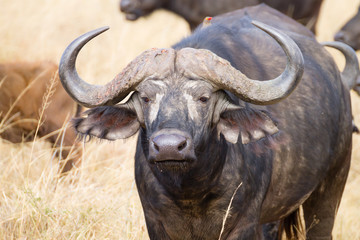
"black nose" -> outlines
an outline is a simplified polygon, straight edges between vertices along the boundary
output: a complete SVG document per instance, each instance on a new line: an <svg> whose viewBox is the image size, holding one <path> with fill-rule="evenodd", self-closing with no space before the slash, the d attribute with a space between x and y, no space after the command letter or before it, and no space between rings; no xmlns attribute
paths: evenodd
<svg viewBox="0 0 360 240"><path fill-rule="evenodd" d="M167 152L167 151L171 152L176 151L180 151L184 149L186 147L187 143L186 139L184 136L176 135L178 134L173 134L167 135L163 134L159 136L158 136L153 139L154 146L156 150L156 151L161 152Z"/></svg>
<svg viewBox="0 0 360 240"><path fill-rule="evenodd" d="M188 157L193 155L193 150L190 138L184 135L178 134L177 133L167 134L166 133L158 135L151 139L149 153L156 161L177 160L184 160Z"/></svg>

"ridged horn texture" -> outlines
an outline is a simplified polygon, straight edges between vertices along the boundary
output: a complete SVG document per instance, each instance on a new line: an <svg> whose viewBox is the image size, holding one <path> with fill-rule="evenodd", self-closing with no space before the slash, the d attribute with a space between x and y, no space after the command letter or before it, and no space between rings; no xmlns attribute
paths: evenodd
<svg viewBox="0 0 360 240"><path fill-rule="evenodd" d="M152 49L144 52L136 58L119 74L110 82L105 85L93 85L86 82L79 77L75 67L77 55L83 46L93 38L109 29L108 27L103 27L84 34L73 41L65 50L60 61L59 68L59 74L62 84L67 92L75 101L84 106L89 108L104 105L113 105L124 99L129 93L135 89L137 85L143 81L147 77L159 77L157 73L165 73L168 71L172 71L173 64L168 64L174 62L175 52L173 49Z"/></svg>
<svg viewBox="0 0 360 240"><path fill-rule="evenodd" d="M250 79L238 70L233 67L227 60L221 58L210 51L203 49L199 49L185 48L180 50L177 55L177 69L183 71L186 76L194 79L198 78L209 81L220 88L231 92L244 101L259 105L264 105L273 104L287 97L295 88L299 82L302 76L304 68L304 61L301 51L295 42L291 38L272 27L257 21L252 21L254 25L267 33L278 42L284 51L287 57L287 64L283 73L279 76L271 80L263 81Z"/></svg>
<svg viewBox="0 0 360 240"><path fill-rule="evenodd" d="M267 33L275 39L283 49L287 57L287 64L283 73L278 77L274 79L266 81L253 80L248 78L238 70L231 66L228 61L219 57L210 51L202 49L185 48L178 51L176 55L176 61L175 65L175 49L153 49L146 51L136 58L119 74L110 82L105 85L95 85L89 84L79 77L75 67L77 55L83 46L90 40L108 29L107 27L97 29L87 33L77 38L68 46L64 52L59 65L59 73L62 84L71 97L80 104L86 107L92 107L104 105L113 105L119 102L128 95L131 91L135 90L136 86L146 79L157 79L159 80L173 72L175 67L186 75L198 77L210 82L214 85L221 89L229 90L244 101L260 105L271 104L275 103L287 97L296 87L302 76L304 66L302 54L296 43L290 37L267 25L253 20L253 24Z"/></svg>
<svg viewBox="0 0 360 240"><path fill-rule="evenodd" d="M334 48L340 51L345 57L346 63L343 72L341 73L341 77L343 82L346 87L350 90L354 88L357 80L360 75L359 64L358 59L356 53L351 47L344 43L335 41L331 41L333 42L323 42L321 43L322 45Z"/></svg>

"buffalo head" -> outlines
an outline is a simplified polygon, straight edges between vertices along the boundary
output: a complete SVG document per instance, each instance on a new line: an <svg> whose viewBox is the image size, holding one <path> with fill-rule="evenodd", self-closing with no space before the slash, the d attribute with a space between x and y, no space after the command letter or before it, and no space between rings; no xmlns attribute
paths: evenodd
<svg viewBox="0 0 360 240"><path fill-rule="evenodd" d="M93 136L104 139L112 140L128 138L133 135L140 129L143 137L139 143L142 147L148 163L153 167L153 171L168 171L185 172L196 167L201 167L199 156L209 144L209 139L225 141L235 144L240 139L245 144L278 132L276 124L266 112L260 111L245 111L245 102L261 105L273 104L287 97L294 89L301 78L303 70L303 60L301 52L295 43L289 37L273 28L262 23L256 22L256 26L266 32L278 42L285 52L288 60L284 72L273 80L263 81L250 79L234 67L226 60L205 49L184 48L179 50L171 49L153 49L146 51L136 58L119 74L108 84L101 86L88 84L78 76L75 66L77 54L89 40L108 29L103 28L86 33L72 42L65 51L62 57L59 68L59 74L65 89L78 103L91 109L87 111L87 116L75 120L75 128L80 134ZM117 104L132 92L133 92L127 103Z"/></svg>
<svg viewBox="0 0 360 240"><path fill-rule="evenodd" d="M120 9L122 12L126 14L126 19L129 20L134 21L138 19L140 17L148 15L154 11L155 10L162 7L162 6L166 0L121 0L120 5Z"/></svg>
<svg viewBox="0 0 360 240"><path fill-rule="evenodd" d="M337 41L340 41L345 43L352 47L355 50L360 50L360 6L357 14L350 19L335 35L334 39Z"/></svg>

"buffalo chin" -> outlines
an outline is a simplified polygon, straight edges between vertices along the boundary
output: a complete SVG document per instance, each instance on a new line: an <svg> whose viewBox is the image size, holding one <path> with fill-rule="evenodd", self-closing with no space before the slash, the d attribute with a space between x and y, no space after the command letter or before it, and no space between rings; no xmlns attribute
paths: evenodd
<svg viewBox="0 0 360 240"><path fill-rule="evenodd" d="M157 169L161 172L186 172L190 169L191 165L191 164L194 160L191 159L175 160L170 159L168 160L154 161L154 163Z"/></svg>

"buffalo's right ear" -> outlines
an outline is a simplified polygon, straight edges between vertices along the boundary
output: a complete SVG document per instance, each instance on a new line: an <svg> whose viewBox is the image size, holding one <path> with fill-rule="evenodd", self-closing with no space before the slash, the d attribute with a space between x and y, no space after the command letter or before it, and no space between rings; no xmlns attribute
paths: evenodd
<svg viewBox="0 0 360 240"><path fill-rule="evenodd" d="M132 110L126 105L120 105L116 106L106 106L96 107L86 111L85 113L87 116L82 117L73 119L73 125L77 132L82 136L93 136L98 138L110 140L123 139L127 138L135 134L139 130L140 126L136 113Z"/></svg>

